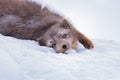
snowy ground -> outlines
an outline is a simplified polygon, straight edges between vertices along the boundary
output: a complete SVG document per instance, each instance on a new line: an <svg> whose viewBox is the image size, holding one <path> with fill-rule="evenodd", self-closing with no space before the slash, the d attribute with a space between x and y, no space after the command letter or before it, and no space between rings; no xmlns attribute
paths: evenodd
<svg viewBox="0 0 120 80"><path fill-rule="evenodd" d="M80 44L78 47L77 52L72 50L67 52L69 53L67 54L56 54L54 50L50 48L39 46L37 42L32 41L28 40L22 40L10 37L5 37L7 36L0 35L0 80L120 80L120 44L119 42L100 40L93 40L95 45L95 48L91 50L88 50L84 49Z"/></svg>

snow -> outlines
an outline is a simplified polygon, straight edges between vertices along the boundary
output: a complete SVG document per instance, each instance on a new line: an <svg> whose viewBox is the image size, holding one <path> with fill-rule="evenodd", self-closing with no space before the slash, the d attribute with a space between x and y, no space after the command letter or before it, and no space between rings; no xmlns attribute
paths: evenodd
<svg viewBox="0 0 120 80"><path fill-rule="evenodd" d="M59 54L55 53L54 49L42 46L39 46L39 44L37 42L29 40L22 40L11 37L0 35L0 80L120 80L120 43L115 41L110 41L97 39L93 40L94 44L95 44L95 48L90 50L85 49L79 44L77 51L73 50L70 50L66 52L69 54Z"/></svg>

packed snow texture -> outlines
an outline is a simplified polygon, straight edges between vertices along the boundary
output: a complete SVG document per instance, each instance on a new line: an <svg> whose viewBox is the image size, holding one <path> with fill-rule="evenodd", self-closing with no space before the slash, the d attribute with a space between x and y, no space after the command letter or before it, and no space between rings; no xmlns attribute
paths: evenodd
<svg viewBox="0 0 120 80"><path fill-rule="evenodd" d="M85 49L79 44L77 51L73 50L70 50L66 52L69 54L57 54L54 50L54 49L42 46L39 46L39 44L37 42L28 40L22 40L11 37L7 37L2 35L0 35L0 80L120 80L120 44L119 42L100 40L93 40L95 47L94 49L89 50Z"/></svg>

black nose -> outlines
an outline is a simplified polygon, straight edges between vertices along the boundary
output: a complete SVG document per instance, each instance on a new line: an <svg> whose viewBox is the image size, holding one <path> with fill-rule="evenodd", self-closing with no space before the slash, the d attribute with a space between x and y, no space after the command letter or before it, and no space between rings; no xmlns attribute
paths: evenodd
<svg viewBox="0 0 120 80"><path fill-rule="evenodd" d="M67 45L65 44L61 46L63 47L61 48L66 49L67 47Z"/></svg>

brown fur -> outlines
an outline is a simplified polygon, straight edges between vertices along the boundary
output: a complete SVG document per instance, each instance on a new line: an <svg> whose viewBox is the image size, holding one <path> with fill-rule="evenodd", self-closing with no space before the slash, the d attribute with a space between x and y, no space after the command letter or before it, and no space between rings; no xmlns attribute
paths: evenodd
<svg viewBox="0 0 120 80"><path fill-rule="evenodd" d="M22 39L28 39L37 41L41 44L40 45L51 47L53 47L56 51L57 52L64 52L69 49L76 49L77 45L77 41L79 41L84 47L89 49L93 48L93 43L84 35L78 31L63 17L58 14L54 13L50 11L45 7L46 8L42 8L41 5L38 4L34 2L25 0L0 0L0 33L7 36L11 36Z"/></svg>

